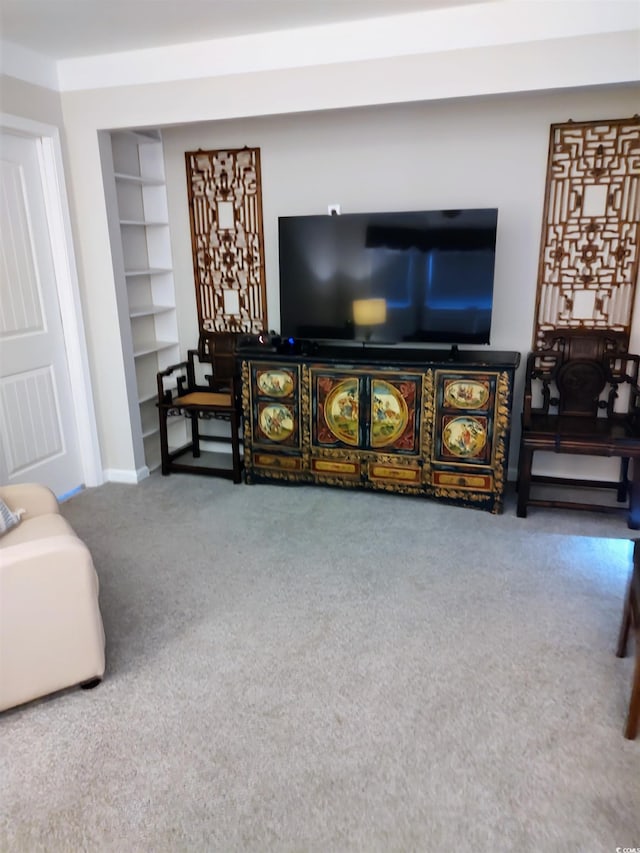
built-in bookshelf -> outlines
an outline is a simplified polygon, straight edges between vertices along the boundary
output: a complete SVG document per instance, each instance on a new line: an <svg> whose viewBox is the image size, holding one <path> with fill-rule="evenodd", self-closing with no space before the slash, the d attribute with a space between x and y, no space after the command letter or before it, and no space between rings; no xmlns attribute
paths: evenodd
<svg viewBox="0 0 640 853"><path fill-rule="evenodd" d="M169 229L162 137L158 130L127 130L101 134L101 147L113 261L119 308L136 470L141 477L160 466L159 433L156 385L157 372L180 360L173 268ZM184 429L184 425L177 420L174 429Z"/></svg>

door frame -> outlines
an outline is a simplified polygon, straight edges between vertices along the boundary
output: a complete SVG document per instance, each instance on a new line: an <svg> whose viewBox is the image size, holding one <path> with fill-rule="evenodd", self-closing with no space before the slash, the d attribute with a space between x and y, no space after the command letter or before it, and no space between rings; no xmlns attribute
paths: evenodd
<svg viewBox="0 0 640 853"><path fill-rule="evenodd" d="M9 132L40 140L40 161L46 212L48 222L54 270L64 338L66 363L71 384L74 414L78 436L80 460L84 485L90 487L101 485L104 481L86 341L65 179L59 127L14 115L0 112L0 127Z"/></svg>

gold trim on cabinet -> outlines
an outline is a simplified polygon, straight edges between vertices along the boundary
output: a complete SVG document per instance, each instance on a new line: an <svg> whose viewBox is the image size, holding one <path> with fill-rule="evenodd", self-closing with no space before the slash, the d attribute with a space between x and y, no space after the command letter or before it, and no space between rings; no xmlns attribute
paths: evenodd
<svg viewBox="0 0 640 853"><path fill-rule="evenodd" d="M433 448L433 436L435 421L435 394L434 371L432 368L425 371L423 382L423 407L421 447L424 462L423 467L423 481L428 483L430 480L432 461L434 453Z"/></svg>
<svg viewBox="0 0 640 853"><path fill-rule="evenodd" d="M494 432L494 442L492 464L493 471L495 472L494 487L496 498L496 504L501 507L504 488L504 483L506 464L506 449L508 438L510 415L510 397L511 393L508 373L503 371L498 376L496 394Z"/></svg>

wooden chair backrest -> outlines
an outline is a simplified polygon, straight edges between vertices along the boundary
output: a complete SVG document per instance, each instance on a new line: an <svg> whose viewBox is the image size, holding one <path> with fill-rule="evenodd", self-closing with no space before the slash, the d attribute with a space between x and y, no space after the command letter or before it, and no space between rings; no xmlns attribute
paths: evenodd
<svg viewBox="0 0 640 853"><path fill-rule="evenodd" d="M198 357L201 362L211 363L213 370L213 380L216 384L221 383L226 384L233 383L237 377L236 351L238 334L233 332L202 332L199 339L198 350Z"/></svg>
<svg viewBox="0 0 640 853"><path fill-rule="evenodd" d="M585 332L581 329L560 334L556 332L549 336L550 348L532 352L528 355L524 408L525 424L532 411L577 417L593 418L597 416L612 417L616 411L619 387L625 383L637 385L639 356L625 352L620 338L614 333ZM534 409L533 392L535 384L539 384L541 404Z"/></svg>

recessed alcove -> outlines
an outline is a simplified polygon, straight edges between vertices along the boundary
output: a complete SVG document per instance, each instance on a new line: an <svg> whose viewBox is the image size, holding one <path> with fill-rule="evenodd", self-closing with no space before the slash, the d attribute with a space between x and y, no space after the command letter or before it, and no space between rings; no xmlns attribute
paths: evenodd
<svg viewBox="0 0 640 853"><path fill-rule="evenodd" d="M605 113L630 114L633 98L623 89L491 96L481 98L336 109L175 125L162 128L176 291L176 308L181 346L185 349L197 339L198 326L191 240L186 199L184 152L259 144L261 156L266 304L270 328L278 329L279 305L277 221L279 215L326 213L328 203L340 203L343 212L369 210L495 205L499 211L493 316L490 348L525 352L530 348L536 308L536 290L550 125L571 115L584 121ZM562 310L586 318L598 311L599 294L587 286L566 293L574 302ZM603 305L605 312L615 317L625 315L635 300L629 287L606 295ZM511 443L510 477L515 475L519 426L514 416ZM594 190L586 192L585 209L595 211L602 202L602 191ZM514 384L514 413L521 406L521 368ZM224 311L236 311L234 289L223 294ZM554 298L564 299L564 291L553 290Z"/></svg>

